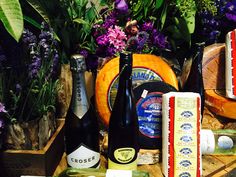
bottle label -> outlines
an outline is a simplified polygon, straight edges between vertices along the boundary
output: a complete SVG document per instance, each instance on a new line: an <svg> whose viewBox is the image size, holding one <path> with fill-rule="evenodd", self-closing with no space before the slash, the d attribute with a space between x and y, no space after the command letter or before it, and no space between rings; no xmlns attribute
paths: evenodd
<svg viewBox="0 0 236 177"><path fill-rule="evenodd" d="M161 136L161 132L162 106L162 94L164 93L158 92L150 92L152 93L148 93L145 98L140 98L136 105L137 112L139 124L139 131L144 135L151 138L160 138Z"/></svg>
<svg viewBox="0 0 236 177"><path fill-rule="evenodd" d="M117 161L121 163L128 163L132 161L134 159L135 155L135 149L133 148L118 148L120 149L116 149L114 152L114 156Z"/></svg>
<svg viewBox="0 0 236 177"><path fill-rule="evenodd" d="M159 74L149 69L142 67L134 67L132 71L132 85L134 86L143 82L148 81L163 81L163 80ZM109 109L112 110L113 103L114 103L117 92L118 86L118 74L113 80L110 85L109 88L108 95L108 99Z"/></svg>
<svg viewBox="0 0 236 177"><path fill-rule="evenodd" d="M74 168L98 168L100 164L100 155L99 153L88 148L83 145L81 145L81 146L71 153L67 155L67 161L70 166Z"/></svg>
<svg viewBox="0 0 236 177"><path fill-rule="evenodd" d="M111 160L108 158L108 169L112 169L123 170L137 170L137 159L131 163L126 164L122 164L116 163Z"/></svg>
<svg viewBox="0 0 236 177"><path fill-rule="evenodd" d="M106 177L132 177L132 171L130 170L120 170L108 169L106 173Z"/></svg>

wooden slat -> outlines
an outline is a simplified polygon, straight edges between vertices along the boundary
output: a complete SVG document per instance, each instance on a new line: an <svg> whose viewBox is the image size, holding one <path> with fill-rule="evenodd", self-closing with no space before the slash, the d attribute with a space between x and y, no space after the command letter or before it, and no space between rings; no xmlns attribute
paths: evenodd
<svg viewBox="0 0 236 177"><path fill-rule="evenodd" d="M211 155L207 156L203 156L202 161L202 170L203 176L207 177L211 177L216 173L217 173L225 168L226 166L225 164L213 156L209 156Z"/></svg>

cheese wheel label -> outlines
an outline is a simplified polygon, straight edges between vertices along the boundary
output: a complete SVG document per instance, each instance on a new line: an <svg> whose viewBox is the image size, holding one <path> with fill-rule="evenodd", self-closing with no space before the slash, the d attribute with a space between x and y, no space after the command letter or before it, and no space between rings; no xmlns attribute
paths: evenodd
<svg viewBox="0 0 236 177"><path fill-rule="evenodd" d="M150 69L143 67L133 67L132 74L132 82L133 86L137 86L135 85L148 81L163 81L163 80L159 74L155 72ZM117 92L119 79L118 74L112 81L109 87L108 95L108 99L109 109L112 110L113 103L114 103Z"/></svg>
<svg viewBox="0 0 236 177"><path fill-rule="evenodd" d="M139 131L144 135L151 138L161 138L161 123L162 113L161 115L162 107L162 94L164 93L158 92L150 92L152 93L148 93L145 98L140 98L136 105L137 112L139 124Z"/></svg>

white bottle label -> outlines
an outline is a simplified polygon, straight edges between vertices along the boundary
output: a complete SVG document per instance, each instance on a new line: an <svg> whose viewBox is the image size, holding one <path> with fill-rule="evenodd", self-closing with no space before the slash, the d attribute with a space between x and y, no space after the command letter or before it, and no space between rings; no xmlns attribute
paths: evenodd
<svg viewBox="0 0 236 177"><path fill-rule="evenodd" d="M130 170L120 170L108 169L106 173L106 177L132 177L132 171Z"/></svg>
<svg viewBox="0 0 236 177"><path fill-rule="evenodd" d="M89 168L93 167L97 164L98 164L100 159L100 155L99 153L88 148L82 145L80 147L68 155L67 156L67 161L70 166L74 168ZM98 168L99 166L99 165L95 167Z"/></svg>

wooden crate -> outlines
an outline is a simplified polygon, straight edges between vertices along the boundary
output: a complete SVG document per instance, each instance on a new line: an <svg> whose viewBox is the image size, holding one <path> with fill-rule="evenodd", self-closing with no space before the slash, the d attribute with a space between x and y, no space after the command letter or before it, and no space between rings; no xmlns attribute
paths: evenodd
<svg viewBox="0 0 236 177"><path fill-rule="evenodd" d="M62 119L58 120L58 127L55 132L53 136L50 139L45 147L41 150L7 150L0 153L0 176L9 177L19 177L22 175L31 175L50 176L52 175L57 166L60 161L64 151L64 121L65 120Z"/></svg>

